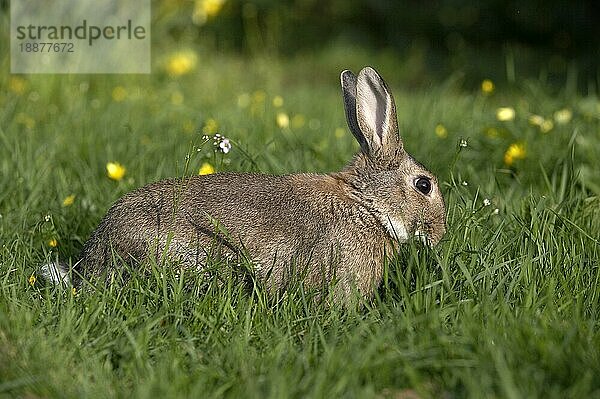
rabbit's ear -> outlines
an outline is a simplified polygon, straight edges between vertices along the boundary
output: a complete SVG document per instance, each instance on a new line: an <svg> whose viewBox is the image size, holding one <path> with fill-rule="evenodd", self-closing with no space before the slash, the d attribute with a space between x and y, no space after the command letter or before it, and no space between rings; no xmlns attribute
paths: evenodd
<svg viewBox="0 0 600 399"><path fill-rule="evenodd" d="M395 105L394 100L385 83L376 71L370 67L366 67L360 71L357 79L356 90L356 112L357 122L370 150L369 154L377 153L390 154L396 153L402 149L402 142L399 136Z"/></svg>
<svg viewBox="0 0 600 399"><path fill-rule="evenodd" d="M343 70L340 76L342 90L345 110L348 127L359 143L363 152L369 154L369 147L366 139L361 131L357 121L356 108L357 77L349 70Z"/></svg>

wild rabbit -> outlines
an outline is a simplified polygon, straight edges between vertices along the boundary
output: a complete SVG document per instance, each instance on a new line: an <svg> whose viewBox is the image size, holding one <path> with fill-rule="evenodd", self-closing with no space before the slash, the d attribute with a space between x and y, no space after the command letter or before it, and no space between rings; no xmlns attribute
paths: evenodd
<svg viewBox="0 0 600 399"><path fill-rule="evenodd" d="M386 253L392 252L395 244L417 235L435 245L445 233L445 206L436 178L405 151L398 130L394 100L384 81L373 68L366 67L356 76L348 70L341 72L341 83L347 120L350 130L360 144L361 150L342 171L328 174L303 173L279 176L244 173L221 173L160 181L145 186L125 195L112 206L84 246L79 260L72 268L57 262L44 265L43 272L52 282L80 284L81 279L108 274L122 263L114 262L114 254L132 266L150 257L158 259L165 255L170 262L181 267L202 268L207 256L222 256L233 259L242 252L249 256L258 279L274 289L283 289L290 278L301 273L305 285L314 286L336 280L335 297L343 302L355 288L363 297L370 297L381 281Z"/></svg>

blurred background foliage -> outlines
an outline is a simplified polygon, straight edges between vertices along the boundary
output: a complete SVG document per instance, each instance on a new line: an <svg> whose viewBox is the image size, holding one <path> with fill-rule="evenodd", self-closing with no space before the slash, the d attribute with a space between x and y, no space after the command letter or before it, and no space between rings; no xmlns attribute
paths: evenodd
<svg viewBox="0 0 600 399"><path fill-rule="evenodd" d="M6 121L29 133L63 116L65 130L83 124L77 115L86 115L88 125L80 127L82 132L97 130L100 118L106 118L107 132L120 124L128 126L127 134L159 154L163 144L178 148L194 134L224 134L243 145L247 154L262 154L249 165L237 150L225 158L241 162L217 167L217 171L231 169L283 173L296 170L325 171L339 168L357 146L346 130L339 95L338 73L343 69L359 70L366 65L375 66L394 91L402 132L415 156L436 171L446 171L454 156L452 151L430 151L438 142L455 143L466 138L469 142L463 179L487 184L490 175L478 173L485 168L510 186L517 176L525 189L531 184L546 186L538 171L540 163L548 171L563 167L561 161L570 158L570 146L577 143L578 174L586 188L600 194L600 179L595 171L600 149L598 143L600 64L600 3L591 0L513 1L486 0L475 2L460 0L403 1L308 0L152 0L152 75L0 75L0 108L4 108ZM137 158L119 132L113 137L103 131L95 145L98 149L115 148L106 161ZM0 33L8 35L9 0L0 0ZM160 171L150 177L139 176L139 182L174 174ZM0 59L2 70L9 71L9 57ZM8 39L0 42L0 53L8 53ZM86 159L87 164L105 165L102 160ZM297 150L311 146L310 156ZM149 163L146 168L151 172L156 165ZM172 140L163 140L165 131Z"/></svg>
<svg viewBox="0 0 600 399"><path fill-rule="evenodd" d="M510 1L497 0L471 1L462 0L396 1L326 0L153 0L153 39L159 46L192 41L208 50L290 57L312 55L321 50L367 48L384 57L400 60L407 74L400 79L409 84L419 85L435 77L444 77L456 73L465 75L467 85L476 86L485 76L495 80L514 79L515 69L521 77L531 77L562 85L567 79L579 89L589 90L590 85L597 88L600 45L600 3L594 0Z"/></svg>
<svg viewBox="0 0 600 399"><path fill-rule="evenodd" d="M486 77L495 81L514 80L516 72L521 78L533 78L563 87L566 81L581 92L588 93L598 87L600 63L600 2L593 0L552 0L548 1L488 0L475 1L461 0L370 0L151 0L153 17L152 34L154 51L160 54L184 45L195 45L207 52L214 51L252 56L309 57L324 55L331 58L344 53L360 52L363 57L366 49L384 61L394 61L399 67L398 81L411 85L420 85L436 78L442 80L453 74L464 76L467 87L474 88ZM0 8L8 15L10 0L0 0Z"/></svg>

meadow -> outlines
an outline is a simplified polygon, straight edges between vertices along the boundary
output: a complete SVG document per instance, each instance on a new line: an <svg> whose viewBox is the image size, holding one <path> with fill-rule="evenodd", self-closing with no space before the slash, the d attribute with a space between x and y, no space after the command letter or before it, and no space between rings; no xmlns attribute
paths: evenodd
<svg viewBox="0 0 600 399"><path fill-rule="evenodd" d="M407 66L402 60L354 49L330 51L285 60L268 56L244 57L188 51L167 53L158 59L151 75L9 75L6 60L0 81L0 395L7 397L355 397L366 398L551 397L600 397L600 173L600 101L594 88L581 93L567 81L551 86L543 80L514 76L498 81L486 80L474 87L457 74L416 86L406 83ZM299 285L278 298L269 297L259 285L249 284L232 266L216 262L210 275L188 272L177 275L158 264L150 275L135 275L124 283L82 292L47 286L39 276L39 266L54 257L72 261L109 206L126 191L168 177L225 171L245 171L280 174L302 171L323 172L340 170L359 147L346 128L338 75L345 68L356 70L372 64L389 83L396 99L400 129L407 150L438 176L447 205L448 232L439 246L430 250L411 240L386 265L385 279L375 298L356 309L320 306ZM227 154L214 144L215 133L232 143Z"/></svg>

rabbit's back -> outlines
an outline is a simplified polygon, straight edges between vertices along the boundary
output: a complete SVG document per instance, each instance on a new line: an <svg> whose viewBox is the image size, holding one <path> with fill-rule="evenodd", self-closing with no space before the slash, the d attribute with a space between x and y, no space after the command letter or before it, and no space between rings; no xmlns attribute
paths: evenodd
<svg viewBox="0 0 600 399"><path fill-rule="evenodd" d="M113 205L84 247L80 264L82 274L100 274L113 264L112 253L116 253L127 262L138 262L149 256L159 259L165 252L171 261L180 262L185 266L201 268L207 256L223 256L231 259L243 253L253 260L258 275L267 278L277 287L282 286L292 268L303 268L307 280L316 283L328 279L341 270L336 265L357 263L356 259L362 248L368 252L357 267L371 273L367 258L372 260L375 246L370 250L368 243L376 242L379 249L386 236L381 229L368 226L370 218L348 195L345 183L333 175L302 174L282 176L255 174L223 173L219 174L161 181L146 186L125 195ZM371 237L374 231L382 237ZM351 252L354 258L348 259Z"/></svg>

